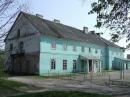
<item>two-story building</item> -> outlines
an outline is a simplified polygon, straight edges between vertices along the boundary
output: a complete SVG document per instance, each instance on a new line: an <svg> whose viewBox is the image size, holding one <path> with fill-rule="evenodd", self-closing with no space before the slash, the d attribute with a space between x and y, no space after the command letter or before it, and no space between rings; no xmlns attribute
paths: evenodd
<svg viewBox="0 0 130 97"><path fill-rule="evenodd" d="M11 72L18 73L29 73L33 74L46 75L48 72L54 74L58 72L60 72L60 74L64 74L70 72L100 72L103 70L120 69L120 65L116 65L120 63L115 60L119 59L123 61L124 55L124 48L121 47L101 37L100 37L99 33L94 33L96 32L92 31L89 32L87 27L85 27L81 30L62 24L59 20L50 21L45 19L40 15L32 15L27 13L21 12L18 16L16 20L13 25L9 31L7 36L5 39L5 49L7 53L6 62L6 70Z"/></svg>

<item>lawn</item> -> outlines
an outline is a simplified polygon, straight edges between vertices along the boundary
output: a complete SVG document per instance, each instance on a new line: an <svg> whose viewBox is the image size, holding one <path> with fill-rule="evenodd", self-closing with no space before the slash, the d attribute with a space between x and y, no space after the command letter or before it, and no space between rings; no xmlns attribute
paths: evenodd
<svg viewBox="0 0 130 97"><path fill-rule="evenodd" d="M80 92L72 91L74 92L70 91L72 92L62 91L46 91L48 92L35 93L22 95L16 96L10 96L13 97L111 97L113 96L108 96L95 94L91 94L82 92Z"/></svg>
<svg viewBox="0 0 130 97"><path fill-rule="evenodd" d="M25 84L13 81L6 80L4 79L0 79L0 87L12 88L10 89L14 88L12 89L17 88L24 86L27 86Z"/></svg>
<svg viewBox="0 0 130 97"><path fill-rule="evenodd" d="M0 79L0 97L3 97L12 95L16 94L20 94L23 93L19 91L18 88L26 86L25 84L20 83L12 81L9 81L4 79Z"/></svg>

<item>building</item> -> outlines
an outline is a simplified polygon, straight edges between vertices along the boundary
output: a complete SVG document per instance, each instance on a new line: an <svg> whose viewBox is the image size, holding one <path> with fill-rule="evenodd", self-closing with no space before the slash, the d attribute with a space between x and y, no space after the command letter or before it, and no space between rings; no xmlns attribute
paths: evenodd
<svg viewBox="0 0 130 97"><path fill-rule="evenodd" d="M124 48L121 47L101 37L93 31L89 32L87 27L85 27L81 30L62 24L59 20L50 21L45 19L40 15L32 15L27 13L21 12L18 16L15 22L9 31L7 36L5 39L5 49L7 53L6 56L7 56L6 61L6 70L11 72L18 73L28 73L33 74L46 75L48 72L54 74L58 72L62 73L63 74L70 72L88 72L88 73L92 71L95 72L101 72L101 70L104 70L119 69L120 66L117 64L124 64L119 61L122 61L124 57Z"/></svg>

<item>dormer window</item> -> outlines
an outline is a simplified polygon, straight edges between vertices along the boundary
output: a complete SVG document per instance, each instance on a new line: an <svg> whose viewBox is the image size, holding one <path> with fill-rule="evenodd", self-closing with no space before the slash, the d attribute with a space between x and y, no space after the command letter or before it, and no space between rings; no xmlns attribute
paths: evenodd
<svg viewBox="0 0 130 97"><path fill-rule="evenodd" d="M20 36L20 29L18 29L17 34L18 39Z"/></svg>

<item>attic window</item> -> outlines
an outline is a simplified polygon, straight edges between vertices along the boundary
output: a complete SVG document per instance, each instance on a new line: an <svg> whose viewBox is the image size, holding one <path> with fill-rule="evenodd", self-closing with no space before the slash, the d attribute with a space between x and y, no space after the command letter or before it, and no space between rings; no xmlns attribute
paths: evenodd
<svg viewBox="0 0 130 97"><path fill-rule="evenodd" d="M18 39L20 36L20 29L18 29L17 34Z"/></svg>
<svg viewBox="0 0 130 97"><path fill-rule="evenodd" d="M10 44L10 51L14 50L13 49L13 44Z"/></svg>
<svg viewBox="0 0 130 97"><path fill-rule="evenodd" d="M22 50L23 50L24 44L22 40L19 44L19 48Z"/></svg>

